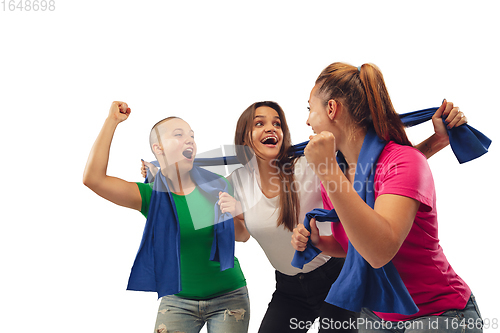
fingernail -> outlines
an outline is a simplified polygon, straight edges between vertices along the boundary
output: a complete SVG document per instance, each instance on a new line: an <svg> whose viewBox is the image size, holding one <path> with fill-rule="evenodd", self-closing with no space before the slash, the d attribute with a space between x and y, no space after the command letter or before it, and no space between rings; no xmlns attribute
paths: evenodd
<svg viewBox="0 0 500 333"><path fill-rule="evenodd" d="M443 99L442 104L447 100L445 99Z"/></svg>

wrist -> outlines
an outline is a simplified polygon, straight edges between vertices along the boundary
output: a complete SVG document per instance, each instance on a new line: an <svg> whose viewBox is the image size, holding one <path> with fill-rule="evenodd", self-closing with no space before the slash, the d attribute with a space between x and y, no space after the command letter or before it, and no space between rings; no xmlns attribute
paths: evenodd
<svg viewBox="0 0 500 333"><path fill-rule="evenodd" d="M351 184L337 164L337 170L333 173L320 176L319 177L320 180L328 194L332 194L334 193L348 191Z"/></svg>
<svg viewBox="0 0 500 333"><path fill-rule="evenodd" d="M110 125L115 127L121 122L118 119L110 115L105 119L105 124L108 125Z"/></svg>
<svg viewBox="0 0 500 333"><path fill-rule="evenodd" d="M321 181L329 182L330 181L334 181L339 179L339 176L343 175L343 173L338 164L336 160L332 162L327 164L328 163L320 163L315 171L316 174Z"/></svg>
<svg viewBox="0 0 500 333"><path fill-rule="evenodd" d="M233 214L239 218L243 218L242 209L241 203L238 201L236 201L235 208L235 214Z"/></svg>
<svg viewBox="0 0 500 333"><path fill-rule="evenodd" d="M443 134L434 133L431 137L431 143L435 151L437 151L449 145L449 137L447 134L443 135Z"/></svg>

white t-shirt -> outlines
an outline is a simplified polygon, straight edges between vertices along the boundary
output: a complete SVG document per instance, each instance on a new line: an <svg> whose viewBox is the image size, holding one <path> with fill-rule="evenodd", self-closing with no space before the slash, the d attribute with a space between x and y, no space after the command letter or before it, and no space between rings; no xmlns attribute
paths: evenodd
<svg viewBox="0 0 500 333"><path fill-rule="evenodd" d="M245 225L251 236L255 238L262 248L275 269L284 274L293 276L299 273L307 273L326 263L330 257L323 254L318 255L314 260L307 264L301 269L295 268L291 264L295 251L291 243L292 233L282 225L277 226L277 220L279 216L279 195L273 198L267 198L262 192L260 185L260 178L257 172L252 172L249 167L243 167L234 171L229 178L233 184L235 198L241 202L244 215ZM306 158L302 156L297 161L294 168L295 184L298 188L300 205L299 223L302 223L306 213L315 208L323 208L321 193L320 181L307 164ZM317 223L321 235L331 235L330 223Z"/></svg>

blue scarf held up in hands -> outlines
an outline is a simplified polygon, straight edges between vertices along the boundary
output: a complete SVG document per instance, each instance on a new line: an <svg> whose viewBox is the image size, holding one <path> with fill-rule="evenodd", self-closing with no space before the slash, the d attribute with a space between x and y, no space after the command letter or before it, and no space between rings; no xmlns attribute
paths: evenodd
<svg viewBox="0 0 500 333"><path fill-rule="evenodd" d="M464 125L447 130L449 137L450 145L457 159L461 163L465 163L481 156L487 152L492 141L479 131L467 124ZM426 109L400 114L400 118L406 127L411 127L430 120L438 108L435 107ZM206 158L198 158L194 160L194 165L201 166L232 165L240 163L236 156L222 156L224 157ZM304 154L303 151L309 141L305 141L291 147L289 155L294 156L300 156ZM157 161L150 162L158 167L159 165ZM150 176L149 171L145 181L147 183ZM442 121L445 122L445 116Z"/></svg>
<svg viewBox="0 0 500 333"><path fill-rule="evenodd" d="M491 140L479 131L467 124L466 124L447 130L451 147L457 159L461 164L472 160L481 156L487 152L491 142ZM422 123L428 120L430 120L438 108L429 108L421 110L402 114L401 113L400 118L406 127L411 127ZM443 122L445 122L445 118L443 115Z"/></svg>
<svg viewBox="0 0 500 333"><path fill-rule="evenodd" d="M141 243L130 275L127 290L158 292L158 297L179 293L181 289L180 264L180 228L174 200L170 191L165 177L161 172L157 173L151 198L149 211ZM190 173L194 182L208 197L216 200L214 208L214 236L211 251L210 260L220 262L220 271L234 267L234 223L230 213L221 213L218 203L219 192L228 192L228 186L225 180L218 175L199 167L194 166Z"/></svg>
<svg viewBox="0 0 500 333"><path fill-rule="evenodd" d="M450 145L457 159L461 164L470 161L479 157L486 153L492 141L482 133L468 124L465 124L460 126L449 129L447 127L447 132L449 137ZM399 116L405 127L410 127L421 124L431 119L434 114L438 109L437 107L425 109L401 114ZM309 141L305 141L291 147L291 156L300 156L304 154L303 152ZM443 121L446 127L445 117L443 115Z"/></svg>

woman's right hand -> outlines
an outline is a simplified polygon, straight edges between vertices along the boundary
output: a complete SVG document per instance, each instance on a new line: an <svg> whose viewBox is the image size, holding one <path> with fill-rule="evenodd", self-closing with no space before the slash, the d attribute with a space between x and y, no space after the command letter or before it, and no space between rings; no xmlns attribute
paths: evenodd
<svg viewBox="0 0 500 333"><path fill-rule="evenodd" d="M294 249L301 252L306 249L309 238L311 239L311 243L316 246L320 240L319 231L316 225L316 221L313 217L310 221L311 232L308 231L303 224L299 224L293 229L293 233L291 242Z"/></svg>
<svg viewBox="0 0 500 333"><path fill-rule="evenodd" d="M225 192L219 192L219 199L218 203L220 207L222 213L229 213L234 217L238 217L242 219L243 220L241 203L229 194Z"/></svg>
<svg viewBox="0 0 500 333"><path fill-rule="evenodd" d="M128 107L127 103L119 101L113 101L111 105L109 112L108 118L116 121L119 123L126 120L130 114L132 110Z"/></svg>
<svg viewBox="0 0 500 333"><path fill-rule="evenodd" d="M150 174L154 177L158 171L158 168L153 164L149 162L147 162L141 159L142 164L141 169L141 174L145 179L147 176L147 172L149 169Z"/></svg>

